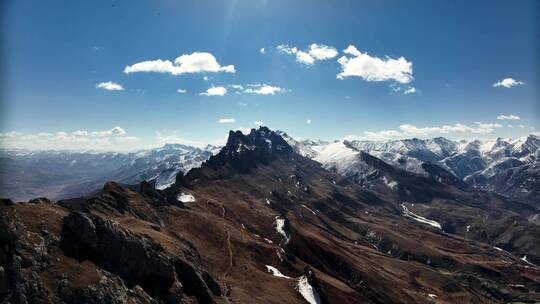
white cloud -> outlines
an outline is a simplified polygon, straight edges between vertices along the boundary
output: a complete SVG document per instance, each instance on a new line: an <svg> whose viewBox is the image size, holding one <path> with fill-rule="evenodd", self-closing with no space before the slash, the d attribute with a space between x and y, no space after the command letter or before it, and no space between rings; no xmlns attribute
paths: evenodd
<svg viewBox="0 0 540 304"><path fill-rule="evenodd" d="M473 129L473 133L493 133L494 130L498 128L502 128L504 126L503 125L496 123L489 123L475 122L475 123L477 126L477 128Z"/></svg>
<svg viewBox="0 0 540 304"><path fill-rule="evenodd" d="M459 123L452 125L448 125L428 127L420 127L410 124L403 124L399 126L399 130L364 131L362 136L350 135L347 136L343 139L350 140L371 140L382 141L394 139L399 139L415 137L426 138L441 135L473 135L492 134L496 129L504 127L501 124L476 122L474 126L470 126Z"/></svg>
<svg viewBox="0 0 540 304"><path fill-rule="evenodd" d="M463 124L457 123L453 125L445 125L438 127L424 127L420 128L413 125L407 124L400 125L400 130L405 134L411 136L417 136L422 137L429 136L433 134L446 134L463 133L484 134L488 134L493 133L496 128L500 128L503 126L499 124L475 122L476 126L471 127Z"/></svg>
<svg viewBox="0 0 540 304"><path fill-rule="evenodd" d="M118 137L115 139L119 142L123 142L121 143L128 142L139 142L141 139L137 137L133 136L121 136L123 137Z"/></svg>
<svg viewBox="0 0 540 304"><path fill-rule="evenodd" d="M237 84L232 84L228 86L236 90L242 90L245 88L241 85Z"/></svg>
<svg viewBox="0 0 540 304"><path fill-rule="evenodd" d="M100 131L95 131L90 134L93 136L101 137L112 136L119 136L124 135L126 134L125 130L118 126L108 130ZM82 132L87 132L85 131L76 131L73 133Z"/></svg>
<svg viewBox="0 0 540 304"><path fill-rule="evenodd" d="M123 86L119 84L115 83L111 81L107 81L109 82L103 82L96 84L96 88L98 88L106 90L115 91L124 90Z"/></svg>
<svg viewBox="0 0 540 304"><path fill-rule="evenodd" d="M189 73L218 72L235 73L235 69L234 65L221 66L216 59L211 53L203 52L195 52L191 54L184 54L178 57L174 61L174 63L169 60L161 60L161 59L145 61L134 64L130 66L126 66L124 70L125 74L140 72L146 72L169 73L173 75L179 75Z"/></svg>
<svg viewBox="0 0 540 304"><path fill-rule="evenodd" d="M306 120L306 124L311 124L312 120L311 119L307 119L309 120Z"/></svg>
<svg viewBox="0 0 540 304"><path fill-rule="evenodd" d="M287 45L282 44L277 46L276 49L281 53L289 55L295 55L297 62L307 65L311 65L318 61L330 59L335 57L338 55L338 51L334 47L328 46L321 44L312 43L307 50L303 51L295 47L291 47Z"/></svg>
<svg viewBox="0 0 540 304"><path fill-rule="evenodd" d="M227 123L235 123L236 120L233 118L222 118L218 120L218 123L222 123L220 124Z"/></svg>
<svg viewBox="0 0 540 304"><path fill-rule="evenodd" d="M187 90L185 89L177 89L177 92L182 94L187 92Z"/></svg>
<svg viewBox="0 0 540 304"><path fill-rule="evenodd" d="M261 48L260 51L261 54L266 54L266 49L265 48Z"/></svg>
<svg viewBox="0 0 540 304"><path fill-rule="evenodd" d="M289 47L288 45L281 44L276 47L277 51L288 55L292 55L297 53L298 49L295 47Z"/></svg>
<svg viewBox="0 0 540 304"><path fill-rule="evenodd" d="M204 144L198 141L196 141L177 136L179 135L173 134L165 135L158 131L156 131L156 136L158 144L158 146L162 146L166 144L181 144L195 146L202 147L205 145Z"/></svg>
<svg viewBox="0 0 540 304"><path fill-rule="evenodd" d="M520 117L516 115L500 115L496 117L498 118L496 119L501 120L520 120Z"/></svg>
<svg viewBox="0 0 540 304"><path fill-rule="evenodd" d="M353 135L346 136L345 139L351 140L356 139L364 140L383 141L387 140L401 137L401 133L397 131L393 130L383 130L375 132L367 131L364 132L364 136L360 137L357 137Z"/></svg>
<svg viewBox="0 0 540 304"><path fill-rule="evenodd" d="M250 94L269 95L274 95L276 94L288 92L288 90L280 87L274 86L267 84L251 84L242 92Z"/></svg>
<svg viewBox="0 0 540 304"><path fill-rule="evenodd" d="M140 141L140 138L133 136L127 136L125 130L118 126L107 130L92 131L82 130L77 130L70 133L69 132L59 131L55 133L46 132L42 132L31 134L27 134L16 132L0 133L0 140L3 146L9 148L46 149L90 149L94 150L105 149L125 149L130 147L134 143Z"/></svg>
<svg viewBox="0 0 540 304"><path fill-rule="evenodd" d="M328 46L321 44L316 44L314 43L310 45L308 54L317 60L324 60L331 59L337 56L338 55L338 51L333 47Z"/></svg>
<svg viewBox="0 0 540 304"><path fill-rule="evenodd" d="M417 91L415 87L410 87L403 92L405 95L410 94L416 93Z"/></svg>
<svg viewBox="0 0 540 304"><path fill-rule="evenodd" d="M254 121L254 124L257 126L262 126L263 124L263 122L261 121Z"/></svg>
<svg viewBox="0 0 540 304"><path fill-rule="evenodd" d="M296 54L296 61L308 65L310 65L314 64L315 60L315 58L313 57L308 53L302 51L298 51Z"/></svg>
<svg viewBox="0 0 540 304"><path fill-rule="evenodd" d="M499 81L493 84L493 87L500 87L509 88L517 86L524 85L525 83L521 81L516 81L515 79L511 78L506 78L504 79Z"/></svg>
<svg viewBox="0 0 540 304"><path fill-rule="evenodd" d="M249 94L270 95L274 95L284 93L292 91L290 90L268 84L248 84L244 86L237 84L232 84L227 87L234 89L236 94L243 94L241 93Z"/></svg>
<svg viewBox="0 0 540 304"><path fill-rule="evenodd" d="M208 76L204 76L203 79L203 80L208 81L209 79L209 77Z"/></svg>
<svg viewBox="0 0 540 304"><path fill-rule="evenodd" d="M390 81L392 80L401 83L409 83L414 79L412 75L412 63L407 61L404 57L400 57L397 59L387 57L383 59L371 56L358 50L355 46L349 45L343 52L349 56L343 56L338 59L338 62L341 66L342 70L337 76L338 79L342 79L353 76L359 77L367 81Z"/></svg>
<svg viewBox="0 0 540 304"><path fill-rule="evenodd" d="M208 89L206 90L208 91L199 94L199 95L204 96L223 96L227 93L227 89L225 87L219 86L217 87L212 87Z"/></svg>

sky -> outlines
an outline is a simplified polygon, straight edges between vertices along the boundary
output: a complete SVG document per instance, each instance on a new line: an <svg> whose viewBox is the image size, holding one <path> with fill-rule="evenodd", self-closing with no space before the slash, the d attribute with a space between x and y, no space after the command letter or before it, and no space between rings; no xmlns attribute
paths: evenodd
<svg viewBox="0 0 540 304"><path fill-rule="evenodd" d="M199 146L223 143L229 130L244 130L262 125L285 131L296 138L385 140L402 138L443 136L453 139L517 137L540 131L540 1L288 1L284 0L192 1L22 1L8 0L1 3L2 36L0 144L4 147L39 149L72 149L127 150L153 147L175 142Z"/></svg>

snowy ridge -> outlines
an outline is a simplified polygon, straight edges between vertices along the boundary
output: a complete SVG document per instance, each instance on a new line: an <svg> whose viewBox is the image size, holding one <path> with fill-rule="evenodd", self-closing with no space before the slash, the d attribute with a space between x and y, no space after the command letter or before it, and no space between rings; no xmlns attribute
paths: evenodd
<svg viewBox="0 0 540 304"><path fill-rule="evenodd" d="M324 168L334 171L343 176L352 177L361 184L369 188L376 182L381 182L390 188L397 187L388 180L373 180L377 172L363 162L358 160L358 156L362 151L373 156L394 167L416 174L434 179L442 183L448 183L462 187L469 185L476 188L530 201L538 201L540 185L540 179L533 177L540 175L540 137L534 134L514 139L466 140L454 141L441 137L429 139L414 139L391 140L385 142L360 140L317 141L311 140L297 140L282 132L280 133L297 153L321 163ZM505 183L504 190L498 185ZM455 181L464 181L461 185Z"/></svg>

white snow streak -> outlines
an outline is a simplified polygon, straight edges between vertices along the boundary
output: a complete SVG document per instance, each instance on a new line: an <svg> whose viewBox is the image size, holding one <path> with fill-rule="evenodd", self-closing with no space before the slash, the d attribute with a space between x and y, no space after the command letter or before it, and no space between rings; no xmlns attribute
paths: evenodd
<svg viewBox="0 0 540 304"><path fill-rule="evenodd" d="M303 205L300 205L309 211L314 215L316 215L316 212L311 209L306 205L302 204Z"/></svg>
<svg viewBox="0 0 540 304"><path fill-rule="evenodd" d="M404 216L410 218L414 220L422 223L427 224L436 228L441 229L442 229L441 225L437 222L415 214L408 210L408 209L405 205L405 203L402 203L401 205L403 209L403 212Z"/></svg>
<svg viewBox="0 0 540 304"><path fill-rule="evenodd" d="M269 265L265 265L267 269L267 271L273 275L273 276L278 277L289 279L293 279L292 278L284 275L277 269L274 267Z"/></svg>
<svg viewBox="0 0 540 304"><path fill-rule="evenodd" d="M276 223L276 231L284 237L286 243L288 243L290 238L286 231L285 230L285 218L278 216L277 215L275 219Z"/></svg>
<svg viewBox="0 0 540 304"><path fill-rule="evenodd" d="M300 293L308 303L313 304L320 304L321 302L320 298L318 294L309 283L307 277L305 276L301 276L298 281L297 288Z"/></svg>

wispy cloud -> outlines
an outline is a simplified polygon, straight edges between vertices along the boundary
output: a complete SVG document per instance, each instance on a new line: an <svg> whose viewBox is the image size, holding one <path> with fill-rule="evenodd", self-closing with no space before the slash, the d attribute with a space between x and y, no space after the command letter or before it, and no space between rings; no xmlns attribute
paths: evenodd
<svg viewBox="0 0 540 304"><path fill-rule="evenodd" d="M177 92L183 94L183 93L187 93L187 90L185 89L177 89Z"/></svg>
<svg viewBox="0 0 540 304"><path fill-rule="evenodd" d="M344 139L349 140L366 140L383 141L385 140L401 138L402 134L399 132L395 130L383 130L381 131L365 131L362 136L352 135L348 135L344 137Z"/></svg>
<svg viewBox="0 0 540 304"><path fill-rule="evenodd" d="M311 124L312 122L312 120L311 119L307 119L306 122L306 124Z"/></svg>
<svg viewBox="0 0 540 304"><path fill-rule="evenodd" d="M205 145L204 144L198 141L189 139L179 136L176 134L163 134L162 132L156 131L156 137L158 145L158 146L162 146L166 144L181 144L195 146L201 147Z"/></svg>
<svg viewBox="0 0 540 304"><path fill-rule="evenodd" d="M216 59L211 53L203 52L195 52L191 54L184 54L178 57L172 62L169 60L163 60L159 59L155 60L144 61L125 67L124 72L127 74L139 72L146 72L169 73L173 75L178 75L190 73L217 72L235 73L235 69L234 65L221 66Z"/></svg>
<svg viewBox="0 0 540 304"><path fill-rule="evenodd" d="M126 134L126 133L124 129L118 126L108 130L98 131L91 132L90 135L99 137L116 136L121 136ZM77 134L86 135L86 131L75 131L74 134L77 135Z"/></svg>
<svg viewBox="0 0 540 304"><path fill-rule="evenodd" d="M520 120L520 117L516 115L500 115L496 117L498 118L496 119L501 120Z"/></svg>
<svg viewBox="0 0 540 304"><path fill-rule="evenodd" d="M274 86L267 84L251 84L246 86L248 87L242 91L245 93L250 94L268 95L272 95L288 92L291 91L280 87Z"/></svg>
<svg viewBox="0 0 540 304"><path fill-rule="evenodd" d="M133 136L127 136L126 131L122 128L118 126L110 129L94 131L78 130L71 132L58 131L53 133L49 132L41 132L28 134L17 132L0 133L0 140L3 146L11 148L46 149L110 149L126 147L132 144L140 141L140 138Z"/></svg>
<svg viewBox="0 0 540 304"><path fill-rule="evenodd" d="M207 89L206 92L203 92L198 95L205 96L223 96L227 93L227 89L225 87L219 86L217 87L212 87Z"/></svg>
<svg viewBox="0 0 540 304"><path fill-rule="evenodd" d="M296 61L303 64L308 65L313 65L316 61L320 61L330 59L335 57L338 55L338 51L333 47L321 44L312 43L306 50L301 50L296 47L292 47L288 45L282 44L276 47L277 51L283 54L292 55L296 56Z"/></svg>
<svg viewBox="0 0 540 304"><path fill-rule="evenodd" d="M218 123L224 124L225 123L235 123L236 119L235 121L235 118L222 118L218 120Z"/></svg>
<svg viewBox="0 0 540 304"><path fill-rule="evenodd" d="M124 90L123 86L117 83L110 81L106 82L103 82L96 84L96 88L98 88L111 91L117 91Z"/></svg>
<svg viewBox="0 0 540 304"><path fill-rule="evenodd" d="M406 95L410 94L413 94L417 92L416 88L414 87L410 87L406 89L406 90L402 93Z"/></svg>
<svg viewBox="0 0 540 304"><path fill-rule="evenodd" d="M263 124L263 122L261 121L256 121L253 123L257 126L262 126Z"/></svg>
<svg viewBox="0 0 540 304"><path fill-rule="evenodd" d="M386 58L373 57L360 51L354 45L349 45L343 52L348 55L339 58L338 62L341 66L342 70L337 76L338 79L344 79L348 77L359 77L367 81L395 81L401 83L409 83L413 81L412 71L412 63L408 61L403 57L399 57L398 59L394 59L387 56Z"/></svg>
<svg viewBox="0 0 540 304"><path fill-rule="evenodd" d="M289 92L292 90L268 84L248 84L246 85L232 84L227 86L232 89L234 89L236 94L247 94L270 95L274 95Z"/></svg>
<svg viewBox="0 0 540 304"><path fill-rule="evenodd" d="M499 81L493 84L493 87L497 87L512 88L512 87L524 85L525 83L521 81L518 81L512 78L506 78L504 79Z"/></svg>

